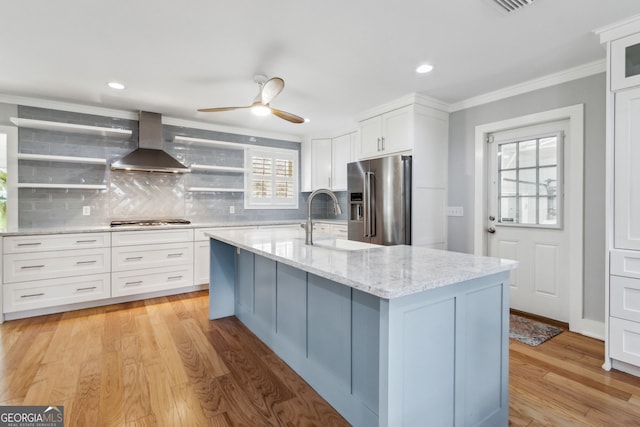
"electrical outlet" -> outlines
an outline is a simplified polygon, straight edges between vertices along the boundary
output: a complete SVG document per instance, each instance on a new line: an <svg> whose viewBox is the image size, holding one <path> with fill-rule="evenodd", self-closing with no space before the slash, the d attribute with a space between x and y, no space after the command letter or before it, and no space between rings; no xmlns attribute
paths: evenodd
<svg viewBox="0 0 640 427"><path fill-rule="evenodd" d="M449 206L447 210L447 215L451 217L460 217L464 216L463 207L453 207Z"/></svg>
<svg viewBox="0 0 640 427"><path fill-rule="evenodd" d="M229 212L230 214L234 214L235 212L235 207L233 206L229 206Z"/></svg>
<svg viewBox="0 0 640 427"><path fill-rule="evenodd" d="M91 207L89 206L83 206L82 210L82 214L85 216L87 216L91 215Z"/></svg>

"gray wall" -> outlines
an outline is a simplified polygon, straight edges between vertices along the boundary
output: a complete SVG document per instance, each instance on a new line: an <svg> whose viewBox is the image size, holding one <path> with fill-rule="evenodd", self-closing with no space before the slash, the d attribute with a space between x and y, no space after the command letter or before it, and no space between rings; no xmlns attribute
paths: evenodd
<svg viewBox="0 0 640 427"><path fill-rule="evenodd" d="M449 217L448 241L450 251L473 253L474 167L474 134L476 126L577 104L585 104L584 189L584 318L604 322L605 268L605 168L606 76L602 73L566 83L452 113L449 122L449 206L464 206L465 217Z"/></svg>
<svg viewBox="0 0 640 427"><path fill-rule="evenodd" d="M107 186L107 190L80 190L23 188L19 190L19 228L24 229L105 226L113 219L184 217L196 223L228 223L279 220L302 220L305 216L305 194L299 194L299 209L244 210L244 193L202 193L185 191L189 186L216 187L243 187L243 175L200 172L182 175L111 171L103 165L89 165L54 162L19 160L18 182L40 183L99 184ZM71 156L106 158L109 163L137 147L137 121L31 107L19 106L18 117L110 127L122 127L134 130L131 137L107 137L19 128L19 152ZM244 144L259 145L300 150L300 143L251 136L164 125L164 149L186 163L212 164L224 166L243 166L242 152L195 145L173 143L173 136L178 135ZM327 204L320 200L313 205L317 217L326 218ZM91 206L91 216L82 216L82 206ZM15 115L16 109L9 106L6 113ZM229 214L229 206L234 206L235 214ZM4 111L0 108L0 121Z"/></svg>

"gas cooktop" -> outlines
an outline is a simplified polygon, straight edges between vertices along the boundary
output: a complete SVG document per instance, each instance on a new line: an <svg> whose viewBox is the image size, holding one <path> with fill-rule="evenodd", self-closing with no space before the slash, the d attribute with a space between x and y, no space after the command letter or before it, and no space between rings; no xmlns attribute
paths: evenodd
<svg viewBox="0 0 640 427"><path fill-rule="evenodd" d="M154 226L177 225L186 225L190 224L190 220L180 219L143 219L141 220L121 220L111 221L111 227L134 226Z"/></svg>

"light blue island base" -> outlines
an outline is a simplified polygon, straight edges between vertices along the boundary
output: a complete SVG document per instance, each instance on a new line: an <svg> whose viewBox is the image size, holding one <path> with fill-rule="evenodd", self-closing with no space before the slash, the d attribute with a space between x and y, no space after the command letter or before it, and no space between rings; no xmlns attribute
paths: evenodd
<svg viewBox="0 0 640 427"><path fill-rule="evenodd" d="M509 270L392 299L382 298L211 238L210 319L235 315L354 426L491 426L508 426L508 288Z"/></svg>

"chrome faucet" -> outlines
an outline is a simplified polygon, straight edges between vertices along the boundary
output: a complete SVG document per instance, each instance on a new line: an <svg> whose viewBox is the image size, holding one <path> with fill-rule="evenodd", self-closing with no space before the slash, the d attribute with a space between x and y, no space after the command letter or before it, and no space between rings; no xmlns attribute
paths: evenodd
<svg viewBox="0 0 640 427"><path fill-rule="evenodd" d="M307 218L306 223L301 224L301 227L305 229L305 244L309 245L313 245L313 227L311 213L311 208L312 202L314 198L317 194L326 194L332 198L334 203L334 211L336 215L340 215L342 212L337 199L336 195L331 191L327 189L318 189L312 192L307 200Z"/></svg>

